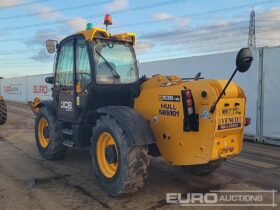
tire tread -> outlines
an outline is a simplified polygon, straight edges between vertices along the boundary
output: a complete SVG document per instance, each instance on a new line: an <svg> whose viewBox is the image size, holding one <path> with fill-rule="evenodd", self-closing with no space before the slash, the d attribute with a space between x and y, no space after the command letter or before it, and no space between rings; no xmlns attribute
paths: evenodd
<svg viewBox="0 0 280 210"><path fill-rule="evenodd" d="M65 153L65 147L63 144L63 137L62 135L60 122L57 120L55 115L48 111L46 107L42 107L39 112L36 116L35 121L35 136L37 144L39 151L43 158L50 160L62 158ZM50 133L51 138L49 146L45 150L41 148L37 139L37 135L38 131L36 126L39 122L39 121L42 116L47 118L49 125L50 128L51 126L53 129L49 131L54 133Z"/></svg>
<svg viewBox="0 0 280 210"><path fill-rule="evenodd" d="M0 100L0 125L2 125L6 123L7 119L7 105L5 101L4 100Z"/></svg>
<svg viewBox="0 0 280 210"><path fill-rule="evenodd" d="M126 144L127 152L126 157L127 155L127 163L128 163L127 167L128 169L126 177L122 177L122 184L120 188L115 192L108 191L105 189L111 196L118 197L124 196L132 194L136 192L143 186L144 182L148 175L148 169L147 171L149 165L148 150L147 146L136 146L130 145L127 141L127 137L124 129L122 129L120 124L115 120L108 115L102 115L97 121L95 126L92 131L94 135L98 130L100 126L108 126L108 125L112 126L117 127L116 129L121 135L121 141ZM95 140L92 138L92 142Z"/></svg>

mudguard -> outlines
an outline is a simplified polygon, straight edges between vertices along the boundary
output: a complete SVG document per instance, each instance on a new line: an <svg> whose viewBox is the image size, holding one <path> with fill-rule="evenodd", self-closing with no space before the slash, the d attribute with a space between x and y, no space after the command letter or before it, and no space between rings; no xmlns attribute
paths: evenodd
<svg viewBox="0 0 280 210"><path fill-rule="evenodd" d="M125 131L128 136L130 140L129 144L134 145L146 145L155 143L155 137L151 128L147 120L145 119L138 113L133 109L129 107L123 106L108 106L100 108L97 111L99 115L106 114L110 116L116 120Z"/></svg>
<svg viewBox="0 0 280 210"><path fill-rule="evenodd" d="M51 100L43 100L45 101L41 101L37 104L36 104L35 108L40 108L44 106L45 107L51 112L56 115L56 108L54 102Z"/></svg>

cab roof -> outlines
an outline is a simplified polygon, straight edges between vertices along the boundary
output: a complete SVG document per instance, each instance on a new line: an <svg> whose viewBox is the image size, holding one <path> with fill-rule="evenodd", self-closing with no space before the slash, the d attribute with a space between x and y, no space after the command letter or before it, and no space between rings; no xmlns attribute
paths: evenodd
<svg viewBox="0 0 280 210"><path fill-rule="evenodd" d="M136 42L136 34L134 33L129 33L131 32L118 34L113 35L106 31L105 29L95 27L90 29L85 30L75 33L75 35L84 35L84 36L87 41L91 41L95 38L109 39L109 38L118 40L123 41L131 42L134 46Z"/></svg>

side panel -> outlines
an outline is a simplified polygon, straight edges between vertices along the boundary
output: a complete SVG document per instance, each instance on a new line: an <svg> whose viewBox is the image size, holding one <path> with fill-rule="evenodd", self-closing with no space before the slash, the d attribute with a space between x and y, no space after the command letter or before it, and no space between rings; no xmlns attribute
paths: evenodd
<svg viewBox="0 0 280 210"><path fill-rule="evenodd" d="M235 67L235 61L237 52L233 52L229 53L225 53L202 56L159 61L143 63L140 63L140 75L145 75L150 76L158 74L167 75L175 75L179 76L183 78L193 78L197 72L201 72L203 77L206 79L228 79L232 73ZM246 117L251 117L251 125L246 127L245 134L256 137L257 131L256 125L257 119L257 110L258 88L258 81L259 77L258 73L259 65L259 51L257 50L253 52L254 60L250 69L248 72L242 74L238 72L233 81L243 89L247 97L246 110Z"/></svg>
<svg viewBox="0 0 280 210"><path fill-rule="evenodd" d="M59 93L58 108L58 119L64 121L72 122L76 120L76 113L75 100L73 94L74 93L60 91L62 92Z"/></svg>
<svg viewBox="0 0 280 210"><path fill-rule="evenodd" d="M263 98L262 102L263 106L263 134L263 138L265 142L280 145L280 132L279 128L280 122L280 110L279 112L280 104L279 96L280 86L280 49L279 47L275 48L264 48L263 69Z"/></svg>

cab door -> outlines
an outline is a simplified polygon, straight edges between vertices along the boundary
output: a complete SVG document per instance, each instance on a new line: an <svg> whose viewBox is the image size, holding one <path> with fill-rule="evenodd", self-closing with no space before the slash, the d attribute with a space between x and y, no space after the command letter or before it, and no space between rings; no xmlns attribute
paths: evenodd
<svg viewBox="0 0 280 210"><path fill-rule="evenodd" d="M83 119L83 114L87 105L88 105L88 97L90 86L91 84L92 86L91 73L91 69L89 51L89 47L87 42L84 37L85 36L79 35L77 36L76 37L76 46L75 44L76 51L75 49L76 55L76 61L75 66L76 64L75 78L76 92L77 96L76 98L77 118L79 119Z"/></svg>
<svg viewBox="0 0 280 210"><path fill-rule="evenodd" d="M57 104L58 115L58 119L63 121L72 122L76 120L76 107L75 102L74 79L74 65L75 61L74 56L74 38L70 37L65 40L59 44L55 78L54 91L53 89L55 101Z"/></svg>

